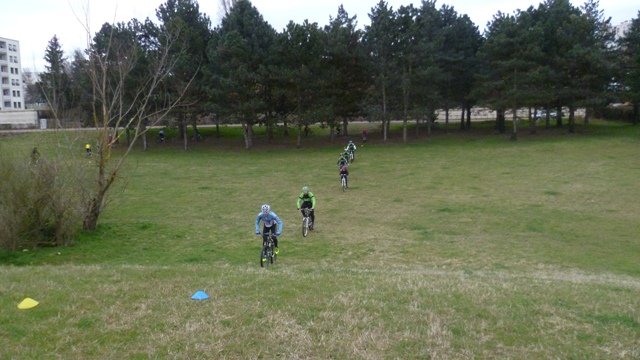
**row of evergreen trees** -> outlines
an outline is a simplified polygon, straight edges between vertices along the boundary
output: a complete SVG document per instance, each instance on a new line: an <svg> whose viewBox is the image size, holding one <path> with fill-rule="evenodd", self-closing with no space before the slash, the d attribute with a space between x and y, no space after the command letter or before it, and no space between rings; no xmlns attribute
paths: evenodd
<svg viewBox="0 0 640 360"><path fill-rule="evenodd" d="M331 127L342 126L346 135L348 121L361 117L387 124L391 118L430 123L436 110L463 109L462 128L470 126L471 106L487 106L497 111L497 129L505 131L506 111L524 107L551 110L568 108L569 131L573 131L575 108L593 109L616 99L634 103L637 123L640 97L640 16L634 20L626 37L616 42L609 19L605 18L597 0L590 0L576 8L567 0L549 0L513 14L496 13L483 35L468 16L457 13L453 7L444 4L438 8L434 0L423 0L418 6L410 5L394 9L381 0L370 10L370 24L361 29L356 20L341 6L325 27L305 21L301 24L291 22L280 33L267 23L249 0L237 0L215 29L195 0L168 0L156 10L158 21L132 19L129 23L104 24L94 37L88 51L74 53L71 60L66 59L56 36L49 42L45 57L48 65L39 83L43 95L56 111L56 117L85 119L87 124L104 121L96 115L96 85L92 78L92 64L99 63L114 71L111 80L102 89L119 98L120 112L143 106L152 109L179 99L180 106L172 108L172 117L183 131L203 116L211 116L217 121L243 124L247 148L252 146L252 126L260 121L270 127L278 121L302 127L307 124L321 122ZM171 74L159 87L151 102L135 103L154 70L153 66L161 57L171 64Z"/></svg>

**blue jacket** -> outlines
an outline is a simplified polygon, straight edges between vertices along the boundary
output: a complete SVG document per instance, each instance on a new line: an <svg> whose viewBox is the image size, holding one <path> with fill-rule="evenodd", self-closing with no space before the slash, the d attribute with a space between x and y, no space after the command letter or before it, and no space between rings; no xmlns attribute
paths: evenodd
<svg viewBox="0 0 640 360"><path fill-rule="evenodd" d="M259 224L262 219L266 227L270 227L277 223L277 231L276 236L280 236L283 230L283 221L279 218L275 212L271 211L266 215L261 212L257 215L256 219L255 224L256 233L260 233L260 229Z"/></svg>

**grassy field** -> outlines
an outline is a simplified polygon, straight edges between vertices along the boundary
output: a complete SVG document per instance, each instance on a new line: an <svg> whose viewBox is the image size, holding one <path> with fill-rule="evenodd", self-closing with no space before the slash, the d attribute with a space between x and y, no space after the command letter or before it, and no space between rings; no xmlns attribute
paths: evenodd
<svg viewBox="0 0 640 360"><path fill-rule="evenodd" d="M351 169L350 190L341 192L335 164L343 139L328 145L320 130L298 150L290 142L266 148L259 139L256 149L245 151L239 138L209 139L185 152L173 143L132 154L95 233L83 233L72 247L2 254L0 269L0 359L60 358L65 359L365 358L495 359L500 358L640 359L640 130L627 125L599 123L570 136L566 131L546 131L511 142L489 130L477 135L438 132L429 140L381 144L370 131L370 143L360 148ZM269 203L286 223L277 265L267 270L259 268L260 239L253 234L255 217L262 203ZM318 199L316 230L303 239L295 200L303 184L308 184ZM45 156L55 135L33 134L0 138L0 152L25 152L37 143ZM27 295L41 302L35 309L21 311L15 307ZM196 290L205 290L211 297L203 302L189 299ZM80 155L84 133L67 142Z"/></svg>

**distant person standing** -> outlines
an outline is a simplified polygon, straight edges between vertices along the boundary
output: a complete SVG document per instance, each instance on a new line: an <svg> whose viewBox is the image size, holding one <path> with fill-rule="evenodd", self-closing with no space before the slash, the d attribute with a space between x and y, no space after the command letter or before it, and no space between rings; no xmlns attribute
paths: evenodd
<svg viewBox="0 0 640 360"><path fill-rule="evenodd" d="M363 144L367 142L367 130L366 128L362 130L362 140Z"/></svg>
<svg viewBox="0 0 640 360"><path fill-rule="evenodd" d="M87 157L91 156L92 154L91 144L87 143L85 145L85 153Z"/></svg>

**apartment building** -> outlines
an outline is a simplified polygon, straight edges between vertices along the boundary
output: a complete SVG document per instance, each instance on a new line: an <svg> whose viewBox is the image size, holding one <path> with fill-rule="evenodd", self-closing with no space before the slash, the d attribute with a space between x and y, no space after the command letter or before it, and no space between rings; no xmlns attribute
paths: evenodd
<svg viewBox="0 0 640 360"><path fill-rule="evenodd" d="M24 110L24 92L22 84L22 69L20 55L19 41L0 37L0 87L1 91L0 98L0 111L19 110Z"/></svg>

